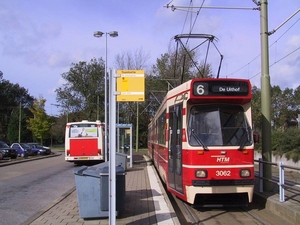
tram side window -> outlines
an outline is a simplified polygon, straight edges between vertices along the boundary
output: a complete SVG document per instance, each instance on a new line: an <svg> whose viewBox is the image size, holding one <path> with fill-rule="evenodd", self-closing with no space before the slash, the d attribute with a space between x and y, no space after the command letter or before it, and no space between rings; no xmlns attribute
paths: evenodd
<svg viewBox="0 0 300 225"><path fill-rule="evenodd" d="M166 128L165 130L166 119L165 114L166 116L166 111L165 111L159 116L158 121L158 140L159 144L165 144L166 140L165 137L166 139Z"/></svg>
<svg viewBox="0 0 300 225"><path fill-rule="evenodd" d="M97 125L91 124L82 124L78 125L71 125L70 130L70 138L74 138L91 137L98 137L98 132Z"/></svg>

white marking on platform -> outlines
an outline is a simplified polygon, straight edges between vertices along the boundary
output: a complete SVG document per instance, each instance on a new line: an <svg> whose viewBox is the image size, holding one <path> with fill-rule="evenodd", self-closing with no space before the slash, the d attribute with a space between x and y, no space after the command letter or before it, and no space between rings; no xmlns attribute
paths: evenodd
<svg viewBox="0 0 300 225"><path fill-rule="evenodd" d="M152 166L147 166L148 173L150 181L150 185L151 187L154 204L155 208L157 223L159 225L164 225L168 224L173 225L174 223L174 221L172 220L169 208L165 200L158 182L157 178L155 174Z"/></svg>

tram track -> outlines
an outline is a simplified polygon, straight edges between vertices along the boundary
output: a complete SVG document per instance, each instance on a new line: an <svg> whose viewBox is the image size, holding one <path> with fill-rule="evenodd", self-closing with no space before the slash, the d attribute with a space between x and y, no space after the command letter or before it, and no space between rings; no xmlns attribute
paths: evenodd
<svg viewBox="0 0 300 225"><path fill-rule="evenodd" d="M198 207L185 202L177 197L173 193L168 192L165 184L159 176L163 188L172 205L178 220L181 225L246 225L250 224L259 225L280 225L284 224L289 225L291 224L272 212L267 209L262 205L255 201L249 204L239 205L234 202L237 202L241 203L241 198L228 198L227 202L229 206L217 206L216 202L213 203L216 204L212 207ZM155 170L157 172L156 167Z"/></svg>
<svg viewBox="0 0 300 225"><path fill-rule="evenodd" d="M201 225L201 222L198 217L190 206L191 205L189 205L176 197L177 196L172 195L173 197L174 202L175 202L180 210L180 214L183 216L180 216L179 221L180 219L181 224L200 225ZM184 221L183 222L183 217L186 220ZM179 214L178 212L177 216Z"/></svg>
<svg viewBox="0 0 300 225"><path fill-rule="evenodd" d="M265 220L254 213L250 211L246 208L245 207L241 207L243 210L249 214L254 218L262 223L262 224L267 225L272 225L270 223L265 221Z"/></svg>
<svg viewBox="0 0 300 225"><path fill-rule="evenodd" d="M276 219L270 222L269 221L267 216L261 216L261 212L265 210L265 214L271 214L269 211L262 209L262 207L252 202L249 206L238 206L235 201L241 202L241 198L235 199L230 197L227 202L231 206L225 207L217 207L217 203L212 207L201 207L189 204L178 198L173 194L167 191L166 184L161 180L160 176L161 183L173 207L177 217L181 225L209 225L214 224L223 225L246 225L250 224L261 225L279 225L283 224L281 220L276 218L276 214L268 217L274 218ZM156 167L155 170L157 172ZM256 213L259 212L260 214Z"/></svg>
<svg viewBox="0 0 300 225"><path fill-rule="evenodd" d="M256 205L251 205L248 207L243 206L231 207L209 208L199 208L191 205L179 199L175 196L170 194L169 196L177 215L180 222L180 224L189 225L205 225L216 224L223 225L221 224L240 225L246 225L250 224L263 225L270 225L281 224L282 222L276 218L273 220L269 219L277 215L271 216L264 216L261 211L263 210ZM274 223L277 219L279 223ZM264 213L270 214L270 212L266 212Z"/></svg>

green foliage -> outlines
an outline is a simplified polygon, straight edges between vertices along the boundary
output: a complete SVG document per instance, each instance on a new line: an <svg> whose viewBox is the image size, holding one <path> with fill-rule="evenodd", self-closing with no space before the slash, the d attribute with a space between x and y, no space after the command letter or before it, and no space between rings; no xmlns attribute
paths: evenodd
<svg viewBox="0 0 300 225"><path fill-rule="evenodd" d="M300 112L300 86L294 90L287 88L283 90L278 86L272 86L271 89L271 121L272 131L271 136L272 152L274 155L278 155L282 156L283 154L287 157L297 161L300 156L299 150L300 144L300 133L299 129L295 126L297 123L297 117ZM261 101L261 90L254 86L252 90L253 97L252 100L252 111L253 127L255 132L261 133L262 128ZM260 140L260 143L256 144L255 149L261 152L262 144Z"/></svg>
<svg viewBox="0 0 300 225"><path fill-rule="evenodd" d="M18 142L19 132L19 114L18 110L13 110L13 112L12 112L8 127L7 138L10 143L17 142Z"/></svg>
<svg viewBox="0 0 300 225"><path fill-rule="evenodd" d="M274 155L278 155L283 156L281 155L285 154L287 158L297 159L298 156L296 156L298 153L300 158L300 130L297 128L289 128L284 131L278 130L272 132L272 150Z"/></svg>
<svg viewBox="0 0 300 225"><path fill-rule="evenodd" d="M0 77L0 98L1 102L0 107L0 138L1 140L8 141L8 139L7 134L11 116L13 112L19 108L20 104L21 104L22 109L26 109L32 105L33 101L33 97L28 94L28 90L24 88L19 86L19 84L13 84L6 80L1 76Z"/></svg>
<svg viewBox="0 0 300 225"><path fill-rule="evenodd" d="M298 162L300 159L300 148L299 145L297 149L293 149L293 150L286 153L285 155L288 160L292 159L294 163L295 162Z"/></svg>
<svg viewBox="0 0 300 225"><path fill-rule="evenodd" d="M32 132L35 137L39 139L41 144L43 144L43 139L50 136L50 132L51 126L55 123L51 122L50 118L45 112L44 108L46 100L42 97L39 98L41 99L35 99L33 106L30 110L33 114L33 118L29 118L27 121L28 125L27 128Z"/></svg>
<svg viewBox="0 0 300 225"><path fill-rule="evenodd" d="M30 131L27 129L26 124L26 120L28 117L28 112L26 113L27 110L25 110L19 107L20 108L15 108L12 113L9 121L7 133L7 139L9 143L18 142L26 142L32 136ZM20 134L20 141L19 138L19 132Z"/></svg>
<svg viewBox="0 0 300 225"><path fill-rule="evenodd" d="M104 81L105 65L102 59L98 60L94 58L88 63L86 62L72 63L70 70L67 72L62 74L62 78L65 80L65 84L57 89L56 88L57 97L57 101L64 110L65 113L72 115L77 121L85 119L92 120L96 121L97 114L101 112L102 120L103 122L104 114ZM97 105L101 105L99 112L97 112Z"/></svg>
<svg viewBox="0 0 300 225"><path fill-rule="evenodd" d="M282 91L279 86L272 86L271 89L271 107L270 109L272 130L284 130L294 125L298 114L300 113L300 102L298 97L300 97L300 86L295 90L287 88ZM252 90L252 96L253 94L252 103L252 110L253 126L255 131L261 131L262 122L261 107L261 98L262 92L255 85Z"/></svg>
<svg viewBox="0 0 300 225"><path fill-rule="evenodd" d="M259 132L261 129L261 119L262 121L261 114L261 93L260 89L259 89L255 86L253 86L252 91L252 118L254 131L255 131Z"/></svg>

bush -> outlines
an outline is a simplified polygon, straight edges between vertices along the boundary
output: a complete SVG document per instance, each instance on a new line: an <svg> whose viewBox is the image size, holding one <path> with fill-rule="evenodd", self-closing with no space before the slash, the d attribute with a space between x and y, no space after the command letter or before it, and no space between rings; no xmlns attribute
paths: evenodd
<svg viewBox="0 0 300 225"><path fill-rule="evenodd" d="M278 155L282 157L285 153L285 156L288 160L291 159L295 162L299 161L300 159L300 129L293 127L284 131L278 130L273 130L271 134L271 146L272 154L274 155ZM262 138L261 137L259 143L255 143L255 150L261 153L262 151ZM261 134L260 137L262 136Z"/></svg>
<svg viewBox="0 0 300 225"><path fill-rule="evenodd" d="M294 150L287 152L285 155L288 160L292 159L294 163L295 161L295 163L298 162L300 159L300 149L294 149Z"/></svg>
<svg viewBox="0 0 300 225"><path fill-rule="evenodd" d="M282 156L284 153L287 159L291 159L295 162L297 162L300 158L300 130L297 128L289 128L285 131L276 131L272 132L272 150L274 155L278 155Z"/></svg>

